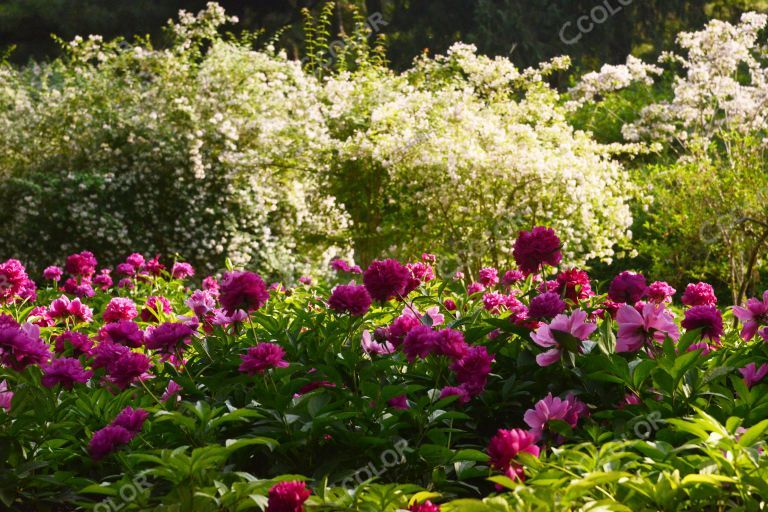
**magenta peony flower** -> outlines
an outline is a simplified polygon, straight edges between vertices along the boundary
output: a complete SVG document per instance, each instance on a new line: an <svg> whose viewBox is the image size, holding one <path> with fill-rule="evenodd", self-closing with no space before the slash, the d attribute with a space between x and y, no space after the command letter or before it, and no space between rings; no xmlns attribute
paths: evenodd
<svg viewBox="0 0 768 512"><path fill-rule="evenodd" d="M370 308L372 300L368 292L364 286L356 285L340 285L335 287L328 301L329 307L336 312L343 313L347 312L352 316L363 316Z"/></svg>
<svg viewBox="0 0 768 512"><path fill-rule="evenodd" d="M294 481L276 483L269 491L268 504L266 512L304 512L303 504L310 496L311 492L303 482Z"/></svg>
<svg viewBox="0 0 768 512"><path fill-rule="evenodd" d="M457 308L455 301L451 299L445 299L443 303L443 305L447 311L455 311Z"/></svg>
<svg viewBox="0 0 768 512"><path fill-rule="evenodd" d="M95 432L89 443L89 451L92 459L96 461L100 460L114 451L121 446L127 444L133 439L134 435L123 427L110 425Z"/></svg>
<svg viewBox="0 0 768 512"><path fill-rule="evenodd" d="M299 283L303 284L307 286L311 286L313 281L311 277L305 275L298 278Z"/></svg>
<svg viewBox="0 0 768 512"><path fill-rule="evenodd" d="M490 464L494 469L506 473L512 464L518 464L513 461L517 455L522 452L529 453L535 457L539 457L540 449L536 444L536 439L533 433L520 429L514 429L508 430L500 429L490 441L486 451L490 458Z"/></svg>
<svg viewBox="0 0 768 512"><path fill-rule="evenodd" d="M467 354L469 347L466 342L463 334L459 331L447 328L437 332L433 342L434 352L438 355L446 356L455 361L462 359Z"/></svg>
<svg viewBox="0 0 768 512"><path fill-rule="evenodd" d="M422 253L421 258L423 262L433 264L436 262L436 255L429 253Z"/></svg>
<svg viewBox="0 0 768 512"><path fill-rule="evenodd" d="M64 284L64 291L79 298L92 298L95 294L90 278L84 278L79 282L73 278L67 279Z"/></svg>
<svg viewBox="0 0 768 512"><path fill-rule="evenodd" d="M133 264L127 263L121 263L116 266L116 273L123 276L133 277L136 273L136 268Z"/></svg>
<svg viewBox="0 0 768 512"><path fill-rule="evenodd" d="M216 300L214 296L211 292L204 290L195 290L185 303L194 313L199 318L203 318L216 307Z"/></svg>
<svg viewBox="0 0 768 512"><path fill-rule="evenodd" d="M156 326L151 326L146 329L144 345L149 349L154 349L166 354L174 354L178 350L188 343L194 333L193 329L183 323L171 322L167 322Z"/></svg>
<svg viewBox="0 0 768 512"><path fill-rule="evenodd" d="M72 349L72 355L76 356L85 355L90 355L93 345L92 341L87 334L78 332L66 331L54 338L55 344L54 350L57 354L61 354L65 352L70 348Z"/></svg>
<svg viewBox="0 0 768 512"><path fill-rule="evenodd" d="M587 415L588 411L585 405L573 396L569 396L564 400L553 396L550 392L545 398L536 403L533 409L529 409L524 415L524 421L532 428L531 432L537 440L541 439L549 421L554 420L560 420L566 422L574 429L577 425L580 417Z"/></svg>
<svg viewBox="0 0 768 512"><path fill-rule="evenodd" d="M442 399L452 396L458 396L456 403L461 404L467 404L470 400L470 396L468 392L462 387L450 386L445 386L441 391L439 398Z"/></svg>
<svg viewBox="0 0 768 512"><path fill-rule="evenodd" d="M566 308L566 303L560 299L560 295L553 292L547 292L534 297L531 301L528 308L528 315L530 318L541 319L550 319L564 312Z"/></svg>
<svg viewBox="0 0 768 512"><path fill-rule="evenodd" d="M78 254L73 254L67 257L65 267L66 271L70 274L77 277L91 277L96 271L97 261L92 252L84 251Z"/></svg>
<svg viewBox="0 0 768 512"><path fill-rule="evenodd" d="M92 349L91 354L93 358L92 368L96 369L101 368L109 368L121 357L131 351L128 347L109 341L102 341L101 343Z"/></svg>
<svg viewBox="0 0 768 512"><path fill-rule="evenodd" d="M558 266L562 258L561 249L562 245L560 240L552 229L540 226L536 226L530 231L520 231L519 235L514 244L513 253L514 258L521 270L527 274L538 273L543 265Z"/></svg>
<svg viewBox="0 0 768 512"><path fill-rule="evenodd" d="M587 322L587 313L581 310L574 310L570 316L563 314L557 315L550 324L542 324L535 332L531 333L531 337L536 344L549 350L537 356L536 361L542 367L551 365L559 361L563 351L580 352L581 342L587 339L597 329L597 325Z"/></svg>
<svg viewBox="0 0 768 512"><path fill-rule="evenodd" d="M0 323L0 363L15 370L20 371L32 364L40 365L48 361L51 355L49 346L40 339L40 330L38 326L28 323L20 325L8 317L2 316Z"/></svg>
<svg viewBox="0 0 768 512"><path fill-rule="evenodd" d="M102 291L107 291L114 284L108 269L102 269L101 273L93 278L93 284L98 286Z"/></svg>
<svg viewBox="0 0 768 512"><path fill-rule="evenodd" d="M412 504L409 508L409 512L441 512L440 506L433 504L429 499L421 503L416 503Z"/></svg>
<svg viewBox="0 0 768 512"><path fill-rule="evenodd" d="M143 268L145 263L145 259L144 256L138 253L133 253L127 257L125 263L131 266L136 270L139 270Z"/></svg>
<svg viewBox="0 0 768 512"><path fill-rule="evenodd" d="M135 435L141 432L143 425L149 414L148 412L142 409L135 409L132 407L128 406L120 412L118 416L113 421L110 425L121 427Z"/></svg>
<svg viewBox="0 0 768 512"><path fill-rule="evenodd" d="M478 395L484 390L494 357L492 354L488 354L487 349L483 346L475 346L470 348L463 358L453 363L450 368L455 372L457 381L466 392L471 396Z"/></svg>
<svg viewBox="0 0 768 512"><path fill-rule="evenodd" d="M0 382L0 409L4 409L10 413L12 401L14 394L13 392L9 390L6 379Z"/></svg>
<svg viewBox="0 0 768 512"><path fill-rule="evenodd" d="M175 397L177 401L181 401L181 393L183 390L183 388L173 380L169 380L168 384L161 398L162 402L166 402L170 400Z"/></svg>
<svg viewBox="0 0 768 512"><path fill-rule="evenodd" d="M402 315L393 321L393 323L388 327L386 337L387 341L391 343L394 347L398 347L402 344L405 337L414 327L421 325L420 321L417 317L410 315L407 312Z"/></svg>
<svg viewBox="0 0 768 512"><path fill-rule="evenodd" d="M183 280L194 276L195 272L194 268L189 263L183 262L175 262L172 268L171 273L173 279Z"/></svg>
<svg viewBox="0 0 768 512"><path fill-rule="evenodd" d="M484 268L479 271L479 282L486 287L490 287L494 286L499 283L498 272L497 268L487 267L489 268Z"/></svg>
<svg viewBox="0 0 768 512"><path fill-rule="evenodd" d="M743 327L741 333L741 337L746 341L750 341L757 332L761 325L768 325L768 290L763 293L762 300L751 298L748 300L746 308L738 306L733 307L733 315L743 323Z"/></svg>
<svg viewBox="0 0 768 512"><path fill-rule="evenodd" d="M258 373L262 374L267 370L271 368L284 368L289 366L288 362L284 360L285 352L279 345L272 343L260 343L255 346L249 348L247 354L240 356L243 362L239 367L239 371L251 375Z"/></svg>
<svg viewBox="0 0 768 512"><path fill-rule="evenodd" d="M717 302L713 287L706 283L700 282L696 284L688 284L681 298L682 303L687 306L700 306L704 305L715 306Z"/></svg>
<svg viewBox="0 0 768 512"><path fill-rule="evenodd" d="M485 286L482 285L482 283L476 282L472 282L467 288L467 295L471 296L477 293L480 293L485 291Z"/></svg>
<svg viewBox="0 0 768 512"><path fill-rule="evenodd" d="M53 281L58 282L63 275L63 268L56 266L49 266L43 271L43 275L44 279Z"/></svg>
<svg viewBox="0 0 768 512"><path fill-rule="evenodd" d="M150 358L144 354L128 351L118 357L107 366L107 379L121 389L125 389L138 380L144 380L151 364Z"/></svg>
<svg viewBox="0 0 768 512"><path fill-rule="evenodd" d="M343 272L352 273L353 266L345 260L340 258L338 258L331 261L330 265L332 269L338 272Z"/></svg>
<svg viewBox="0 0 768 512"><path fill-rule="evenodd" d="M148 296L145 305L141 312L141 320L148 323L154 323L160 321L161 314L169 314L173 312L173 309L168 299L162 296Z"/></svg>
<svg viewBox="0 0 768 512"><path fill-rule="evenodd" d="M0 304L11 301L22 293L29 285L29 278L23 265L18 260L10 259L0 265Z"/></svg>
<svg viewBox="0 0 768 512"><path fill-rule="evenodd" d="M84 370L80 361L74 358L60 358L51 360L50 363L41 365L43 373L41 380L42 384L49 388L53 387L57 384L61 384L63 388L71 390L75 382L86 383L92 376L94 372Z"/></svg>
<svg viewBox="0 0 768 512"><path fill-rule="evenodd" d="M757 369L755 362L747 364L744 368L739 369L739 371L742 375L746 386L751 389L756 384L762 380L768 373L768 364L763 364Z"/></svg>
<svg viewBox="0 0 768 512"><path fill-rule="evenodd" d="M372 299L381 302L385 302L391 299L400 297L405 295L411 274L407 267L403 265L395 259L388 259L386 260L374 260L369 266L363 275L363 282Z"/></svg>
<svg viewBox="0 0 768 512"><path fill-rule="evenodd" d="M723 322L721 313L714 305L701 305L694 306L685 311L685 317L681 323L682 327L688 330L692 330L701 328L701 336L714 342L718 342L723 333Z"/></svg>
<svg viewBox="0 0 768 512"><path fill-rule="evenodd" d="M662 281L657 281L648 286L646 292L646 296L650 302L658 304L669 303L672 301L672 297L677 291L667 283Z"/></svg>
<svg viewBox="0 0 768 512"><path fill-rule="evenodd" d="M153 259L149 260L144 263L143 268L153 276L158 276L165 270L165 266L159 260L159 255L156 255Z"/></svg>
<svg viewBox="0 0 768 512"><path fill-rule="evenodd" d="M115 297L110 300L106 307L102 316L105 322L116 322L122 320L132 320L138 316L138 312L135 303L130 298Z"/></svg>
<svg viewBox="0 0 768 512"><path fill-rule="evenodd" d="M90 323L94 317L91 308L81 302L79 298L72 300L63 295L58 299L54 300L48 308L48 316L54 319L71 319L81 323Z"/></svg>
<svg viewBox="0 0 768 512"><path fill-rule="evenodd" d="M616 318L619 327L617 336L616 351L620 353L631 352L636 352L651 341L663 342L667 336L676 341L680 338L680 332L671 315L662 304L646 303L640 311L626 303L619 307Z"/></svg>
<svg viewBox="0 0 768 512"><path fill-rule="evenodd" d="M403 341L402 348L407 357L409 362L413 362L417 358L424 358L432 352L435 347L437 333L431 327L424 325L417 325L408 332Z"/></svg>
<svg viewBox="0 0 768 512"><path fill-rule="evenodd" d="M641 274L629 271L624 271L614 278L609 287L608 294L609 299L618 303L625 303L633 305L643 297L647 288L645 277Z"/></svg>
<svg viewBox="0 0 768 512"><path fill-rule="evenodd" d="M361 345L365 352L370 355L384 355L391 354L395 351L395 347L384 338L376 341L372 338L371 334L368 330L364 330L362 334ZM378 337L380 338L386 334Z"/></svg>
<svg viewBox="0 0 768 512"><path fill-rule="evenodd" d="M400 395L387 400L387 404L394 409L399 410L406 410L410 409L410 405L408 403L406 395Z"/></svg>
<svg viewBox="0 0 768 512"><path fill-rule="evenodd" d="M522 271L516 270L508 270L504 275L502 279L502 283L506 286L510 286L516 283L525 279L525 275Z"/></svg>
<svg viewBox="0 0 768 512"><path fill-rule="evenodd" d="M105 324L99 331L99 339L102 341L108 341L133 348L137 348L142 346L144 342L144 332L140 329L139 325L132 321L126 320L122 320L117 322Z"/></svg>
<svg viewBox="0 0 768 512"><path fill-rule="evenodd" d="M261 277L256 273L244 271L224 272L220 287L221 292L220 299L223 308L228 315L232 315L237 310L242 309L246 311L250 311L257 310L264 306L269 297L265 284Z"/></svg>
<svg viewBox="0 0 768 512"><path fill-rule="evenodd" d="M126 289L130 290L135 288L135 285L133 281L129 278L122 278L118 283L117 287L121 289Z"/></svg>

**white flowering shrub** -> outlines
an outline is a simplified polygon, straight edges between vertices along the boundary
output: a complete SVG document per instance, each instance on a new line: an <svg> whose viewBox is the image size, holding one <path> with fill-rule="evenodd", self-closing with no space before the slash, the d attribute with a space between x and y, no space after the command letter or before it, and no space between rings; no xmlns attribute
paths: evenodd
<svg viewBox="0 0 768 512"><path fill-rule="evenodd" d="M179 21L168 26L173 42L167 49L154 49L144 40L132 45L93 36L68 43L66 57L47 65L0 69L0 161L3 201L14 206L1 212L0 229L6 255L21 258L30 265L81 249L97 250L107 263L128 252L177 254L199 266L218 267L226 258L287 278L312 268L326 268L331 257L348 256L352 245L361 263L387 252L407 256L428 247L444 247L456 264L509 263L515 234L536 224L552 225L568 241L564 251L567 263L582 264L593 258L611 259L615 247L629 240L631 189L620 165L611 156L612 147L596 143L588 133L576 130L566 121L567 106L545 80L548 74L569 64L562 58L522 72L506 59L492 59L477 55L473 46L457 44L444 56L419 60L405 73L390 72L357 32L346 53L365 62L351 63L344 57L342 69L317 74L269 48L252 51L249 38L220 37L219 27L231 19L214 3L196 16L182 12Z"/></svg>
<svg viewBox="0 0 768 512"><path fill-rule="evenodd" d="M381 69L335 75L325 83L329 128L335 143L335 157L332 164L339 187L335 193L357 223L354 229L355 247L369 257L389 248L394 252L412 253L423 247L446 248L461 261L479 265L483 254L497 264L508 263L516 232L537 223L554 226L559 232L567 233L566 260L579 265L592 258L611 259L616 244L627 241L631 222L628 201L631 189L620 166L611 158L610 149L569 125L559 95L544 82L546 74L569 64L561 59L521 73L507 58L492 59L477 55L473 46L456 44L444 56L418 60L412 69L400 76Z"/></svg>
<svg viewBox="0 0 768 512"><path fill-rule="evenodd" d="M166 50L155 50L144 44L105 43L97 37L70 42L66 59L17 71L3 66L0 94L0 167L2 171L4 202L15 206L3 209L1 234L7 255L15 255L34 265L44 256L88 248L102 252L106 261L132 250L148 253L178 254L205 267L222 266L227 256L240 265L250 265L289 276L331 258L336 240L343 244L347 218L323 186L323 153L329 142L318 98L319 84L295 62L271 51L251 51L242 44L215 36L217 27L228 20L222 9L214 4L197 16L182 13L180 22L171 26L176 42Z"/></svg>

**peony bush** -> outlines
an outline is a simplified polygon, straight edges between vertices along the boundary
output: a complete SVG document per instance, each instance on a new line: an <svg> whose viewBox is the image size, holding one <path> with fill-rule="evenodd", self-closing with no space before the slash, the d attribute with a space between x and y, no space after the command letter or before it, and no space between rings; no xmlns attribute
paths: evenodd
<svg viewBox="0 0 768 512"><path fill-rule="evenodd" d="M93 252L75 253L47 268L36 283L17 259L1 263L0 348L0 501L12 510L231 510L494 511L597 508L615 510L731 508L757 511L766 505L768 406L768 292L732 308L722 308L712 285L698 281L681 290L628 269L603 285L578 268L562 264L564 242L554 229L538 225L512 242L514 266L440 275L435 254L425 253L415 261L375 260L364 269L347 260L333 260L330 279L316 282L306 275L295 285L266 281L254 271L231 268L212 276L190 265L132 253L113 270L101 266Z"/></svg>

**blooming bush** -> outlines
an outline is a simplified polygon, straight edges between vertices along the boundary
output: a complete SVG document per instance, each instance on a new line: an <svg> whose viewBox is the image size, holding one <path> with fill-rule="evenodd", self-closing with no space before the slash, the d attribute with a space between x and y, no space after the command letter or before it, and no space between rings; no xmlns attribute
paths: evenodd
<svg viewBox="0 0 768 512"><path fill-rule="evenodd" d="M514 241L519 268L484 268L475 275L442 277L433 267L440 260L426 252L418 262L375 261L360 274L349 264L334 263L336 277L318 284L267 285L257 273L239 269L205 277L189 264L174 267L134 252L120 266L123 274L101 270L96 257L88 252L70 255L64 267L49 267L40 283L30 281L21 262L4 262L25 285L8 287L0 306L0 501L9 509L137 509L230 510L495 511L592 508L641 509L762 508L766 502L768 407L768 293L732 309L722 309L707 283L693 283L682 293L630 270L619 274L604 288L579 269L560 265L558 232L537 226Z"/></svg>

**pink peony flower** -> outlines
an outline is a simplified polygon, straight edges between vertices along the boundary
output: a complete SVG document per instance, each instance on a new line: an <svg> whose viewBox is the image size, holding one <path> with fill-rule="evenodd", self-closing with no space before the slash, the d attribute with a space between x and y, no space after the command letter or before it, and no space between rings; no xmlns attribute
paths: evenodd
<svg viewBox="0 0 768 512"><path fill-rule="evenodd" d="M0 354L0 363L16 370L21 371L29 365L35 364L39 365L48 361L51 355L49 346L40 339L40 330L38 326L28 323L20 325L8 317L0 317Z"/></svg>
<svg viewBox="0 0 768 512"><path fill-rule="evenodd" d="M363 282L372 299L381 302L385 302L391 299L401 297L405 295L411 276L411 272L403 265L395 259L388 259L386 260L374 260L370 265L363 275Z"/></svg>
<svg viewBox="0 0 768 512"><path fill-rule="evenodd" d="M541 319L550 319L564 312L566 308L566 303L560 299L560 295L552 292L547 292L534 297L531 301L528 308L528 315L530 318Z"/></svg>
<svg viewBox="0 0 768 512"><path fill-rule="evenodd" d="M229 315L240 309L250 312L259 309L264 306L269 298L269 294L265 284L261 277L256 273L244 271L233 271L224 273L220 287L220 301L225 312Z"/></svg>
<svg viewBox="0 0 768 512"><path fill-rule="evenodd" d="M0 304L10 302L22 293L28 285L29 279L24 267L18 260L10 259L0 265Z"/></svg>
<svg viewBox="0 0 768 512"><path fill-rule="evenodd" d="M566 422L573 428L577 426L579 418L587 414L587 407L575 397L569 396L564 400L553 396L550 392L546 397L535 404L534 408L525 412L524 417L524 422L531 427L531 431L537 440L541 439L548 423L553 420L558 420Z"/></svg>
<svg viewBox="0 0 768 512"><path fill-rule="evenodd" d="M147 372L150 368L151 362L150 358L143 354L131 351L124 347L127 351L119 355L107 365L107 380L121 389L125 389L137 381L148 378ZM105 344L103 342L100 346Z"/></svg>
<svg viewBox="0 0 768 512"><path fill-rule="evenodd" d="M303 284L310 287L313 281L311 277L309 276L302 276L298 278L299 283Z"/></svg>
<svg viewBox="0 0 768 512"><path fill-rule="evenodd" d="M143 425L149 414L148 412L142 409L135 409L129 406L122 410L110 425L123 427L124 428L135 435L141 432Z"/></svg>
<svg viewBox="0 0 768 512"><path fill-rule="evenodd" d="M48 316L54 319L71 319L81 323L90 323L93 319L93 313L91 308L81 302L79 298L71 300L66 296L62 295L59 299L54 300L48 308Z"/></svg>
<svg viewBox="0 0 768 512"><path fill-rule="evenodd" d="M739 371L742 375L746 386L751 389L756 384L762 380L768 373L768 364L763 364L757 369L755 363L749 363L743 368L739 369Z"/></svg>
<svg viewBox="0 0 768 512"><path fill-rule="evenodd" d="M121 263L116 266L116 273L123 276L127 276L131 277L136 274L136 267L135 267L129 263Z"/></svg>
<svg viewBox="0 0 768 512"><path fill-rule="evenodd" d="M195 272L194 268L189 263L183 262L175 262L172 268L171 273L173 279L183 280L194 276Z"/></svg>
<svg viewBox="0 0 768 512"><path fill-rule="evenodd" d="M609 287L608 294L609 299L618 303L625 303L633 305L643 297L647 288L645 277L641 274L629 271L624 271L614 278Z"/></svg>
<svg viewBox="0 0 768 512"><path fill-rule="evenodd" d="M258 373L262 374L267 370L271 368L284 368L289 366L288 362L284 360L285 352L279 345L272 343L260 343L255 346L249 348L247 354L240 356L243 362L239 367L239 371L251 375Z"/></svg>
<svg viewBox="0 0 768 512"><path fill-rule="evenodd" d="M558 274L555 281L556 287L553 291L573 302L586 299L595 294L591 287L589 275L585 271L575 268L562 271Z"/></svg>
<svg viewBox="0 0 768 512"><path fill-rule="evenodd" d="M617 336L616 351L620 353L637 351L651 341L663 342L667 335L675 341L679 340L680 332L671 315L662 304L646 303L640 311L626 303L619 307L616 318L619 327Z"/></svg>
<svg viewBox="0 0 768 512"><path fill-rule="evenodd" d="M131 351L128 347L109 341L102 341L101 343L92 349L91 354L93 358L92 368L96 369L101 368L109 368L121 357Z"/></svg>
<svg viewBox="0 0 768 512"><path fill-rule="evenodd" d="M438 355L446 356L455 361L462 359L467 354L469 347L466 342L463 334L459 331L447 328L437 332L434 338L433 343L434 352Z"/></svg>
<svg viewBox="0 0 768 512"><path fill-rule="evenodd" d="M482 285L482 283L476 282L472 282L467 288L467 293L468 295L472 295L485 291L485 286Z"/></svg>
<svg viewBox="0 0 768 512"><path fill-rule="evenodd" d="M561 249L562 245L560 240L552 229L538 226L529 231L521 231L514 244L513 253L514 258L521 270L527 274L538 273L542 266L546 264L554 267L560 264L562 258Z"/></svg>
<svg viewBox="0 0 768 512"><path fill-rule="evenodd" d="M701 336L714 342L718 342L723 333L723 322L721 313L714 305L697 305L685 311L685 317L681 323L682 327L688 330L692 330L701 328Z"/></svg>
<svg viewBox="0 0 768 512"><path fill-rule="evenodd" d="M121 446L128 444L135 436L123 427L108 425L94 433L89 443L89 452L93 460L98 461L116 450Z"/></svg>
<svg viewBox="0 0 768 512"><path fill-rule="evenodd" d="M135 270L139 270L143 268L145 263L145 259L144 256L138 253L133 253L127 257L125 262L129 265L131 265Z"/></svg>
<svg viewBox="0 0 768 512"><path fill-rule="evenodd" d="M148 323L159 322L161 314L169 314L173 312L173 310L169 300L162 296L148 296L145 305L141 312L141 320Z"/></svg>
<svg viewBox="0 0 768 512"><path fill-rule="evenodd" d="M494 357L492 354L488 354L487 349L483 346L476 346L470 348L462 358L451 365L451 370L455 372L457 381L468 394L474 396L479 394L484 390Z"/></svg>
<svg viewBox="0 0 768 512"><path fill-rule="evenodd" d="M371 334L368 330L364 330L362 334L361 346L366 353L372 355L384 355L391 354L395 351L395 347L385 339L378 341L373 341Z"/></svg>
<svg viewBox="0 0 768 512"><path fill-rule="evenodd" d="M303 504L310 496L311 492L303 482L293 481L276 483L269 491L268 504L266 512L304 512Z"/></svg>
<svg viewBox="0 0 768 512"><path fill-rule="evenodd" d="M504 275L502 279L502 283L506 286L510 286L516 283L525 279L525 274L518 270L508 270Z"/></svg>
<svg viewBox="0 0 768 512"><path fill-rule="evenodd" d="M394 409L399 410L407 410L411 407L408 403L406 395L400 395L395 397L388 400L387 404Z"/></svg>
<svg viewBox="0 0 768 512"><path fill-rule="evenodd" d="M581 310L574 310L570 316L563 314L557 315L550 324L542 324L535 332L531 333L531 337L536 344L549 350L537 356L536 361L542 367L551 365L559 361L563 350L576 352L580 351L581 342L587 339L597 329L597 325L587 322L587 313Z"/></svg>
<svg viewBox="0 0 768 512"><path fill-rule="evenodd" d="M457 308L455 301L451 299L445 299L443 303L444 306L446 310L451 311L455 311Z"/></svg>
<svg viewBox="0 0 768 512"><path fill-rule="evenodd" d="M484 268L479 271L479 282L486 287L490 287L494 286L499 283L498 271L496 268L488 267L489 268Z"/></svg>
<svg viewBox="0 0 768 512"><path fill-rule="evenodd" d="M746 341L751 340L757 332L761 325L768 324L768 290L764 292L762 300L751 298L748 300L746 308L738 306L733 306L733 315L743 323L743 327L741 333L741 337Z"/></svg>
<svg viewBox="0 0 768 512"><path fill-rule="evenodd" d="M43 271L43 275L44 279L53 281L58 282L63 275L63 269L57 266L49 266Z"/></svg>
<svg viewBox="0 0 768 512"><path fill-rule="evenodd" d="M203 290L196 290L186 301L185 303L194 313L199 318L203 318L216 307L216 299L211 292Z"/></svg>
<svg viewBox="0 0 768 512"><path fill-rule="evenodd" d="M531 454L535 457L539 457L540 449L536 444L536 439L533 433L520 429L514 429L508 430L500 429L490 441L486 451L490 458L490 464L494 469L506 473L512 464L518 465L514 460L518 454L523 452Z"/></svg>
<svg viewBox="0 0 768 512"><path fill-rule="evenodd" d="M714 293L713 287L706 283L700 282L696 284L688 284L684 293L681 298L681 302L687 306L700 306L704 305L713 306L717 305L717 299Z"/></svg>
<svg viewBox="0 0 768 512"><path fill-rule="evenodd" d="M159 255L156 255L153 259L149 260L144 263L143 268L153 276L158 276L165 270L165 266L159 260Z"/></svg>
<svg viewBox="0 0 768 512"><path fill-rule="evenodd" d="M4 409L10 413L12 401L14 394L13 392L9 390L6 379L0 382L0 409Z"/></svg>
<svg viewBox="0 0 768 512"><path fill-rule="evenodd" d="M71 390L75 382L86 383L91 377L94 372L84 370L80 361L74 358L60 358L51 360L50 363L42 365L43 375L40 382L45 386L49 388L53 387L57 384L61 384L63 388Z"/></svg>
<svg viewBox="0 0 768 512"><path fill-rule="evenodd" d="M409 512L441 512L441 509L439 505L433 504L429 499L421 503L415 503L409 506Z"/></svg>
<svg viewBox="0 0 768 512"><path fill-rule="evenodd" d="M470 400L470 395L464 388L460 387L450 386L445 386L441 391L439 398L442 399L452 396L458 396L456 403L463 404L467 404Z"/></svg>
<svg viewBox="0 0 768 512"><path fill-rule="evenodd" d="M109 341L133 348L137 348L142 346L144 342L144 332L140 329L139 325L132 321L126 320L122 320L117 322L105 324L99 331L99 339L102 341Z"/></svg>
<svg viewBox="0 0 768 512"><path fill-rule="evenodd" d="M102 316L105 322L116 322L122 320L132 320L138 316L138 312L135 303L130 298L114 297L108 303Z"/></svg>
<svg viewBox="0 0 768 512"><path fill-rule="evenodd" d="M372 300L368 292L364 286L354 285L340 285L334 288L328 302L330 308L335 311L341 313L348 313L352 316L363 316L370 308Z"/></svg>
<svg viewBox="0 0 768 512"><path fill-rule="evenodd" d="M84 251L78 254L73 254L67 257L65 267L66 271L73 276L82 277L91 277L96 271L97 261L92 252Z"/></svg>
<svg viewBox="0 0 768 512"><path fill-rule="evenodd" d="M405 313L393 321L393 322L388 328L386 334L386 338L394 347L398 347L402 344L405 337L414 327L422 325L420 319L408 312Z"/></svg>
<svg viewBox="0 0 768 512"><path fill-rule="evenodd" d="M101 273L93 278L93 284L98 286L102 291L107 291L114 284L108 269L102 269Z"/></svg>
<svg viewBox="0 0 768 512"><path fill-rule="evenodd" d="M677 291L667 283L662 281L657 281L648 286L646 292L646 296L650 302L658 304L669 303L672 301L672 297Z"/></svg>
<svg viewBox="0 0 768 512"><path fill-rule="evenodd" d="M161 398L162 402L167 402L175 397L176 401L181 401L181 393L183 390L183 388L173 380L169 380L168 384Z"/></svg>

